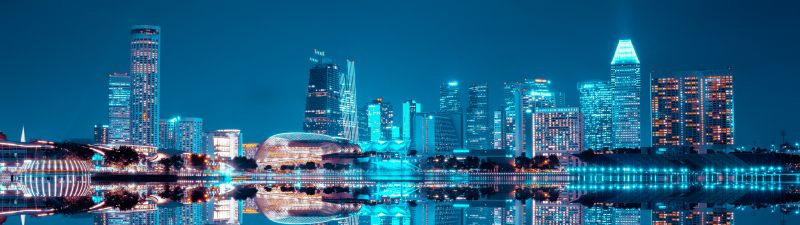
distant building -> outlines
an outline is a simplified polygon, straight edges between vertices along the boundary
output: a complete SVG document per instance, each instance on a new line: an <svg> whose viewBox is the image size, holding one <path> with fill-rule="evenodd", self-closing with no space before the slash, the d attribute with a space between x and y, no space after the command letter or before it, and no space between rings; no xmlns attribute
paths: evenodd
<svg viewBox="0 0 800 225"><path fill-rule="evenodd" d="M533 126L533 153L529 156L540 155L563 155L579 153L583 150L583 130L584 126L583 121L583 117L578 108L572 107L567 108L553 108L539 109L532 114Z"/></svg>
<svg viewBox="0 0 800 225"><path fill-rule="evenodd" d="M218 159L231 159L235 157L243 155L242 148L242 142L241 131L237 129L223 129L221 130L216 130L208 132L206 141L207 145L207 154L212 155Z"/></svg>
<svg viewBox="0 0 800 225"><path fill-rule="evenodd" d="M254 158L257 150L258 150L258 147L259 143L246 143L242 144L242 151L244 156L248 158Z"/></svg>
<svg viewBox="0 0 800 225"><path fill-rule="evenodd" d="M455 125L454 121L460 121L460 118L456 119L452 118L457 114L441 113L416 113L414 119L412 149L418 150L418 154L427 155L432 155L441 154L446 155L452 153L453 150L460 148L461 144L459 135L460 131Z"/></svg>
<svg viewBox="0 0 800 225"><path fill-rule="evenodd" d="M377 98L366 106L367 112L367 120L370 138L363 141L369 141L392 140L393 135L392 133L394 125L394 112L391 103L383 101L381 98Z"/></svg>
<svg viewBox="0 0 800 225"><path fill-rule="evenodd" d="M579 100L580 104L580 110L583 116L584 124L584 136L585 146L587 149L600 150L613 147L612 138L612 89L610 83L606 81L591 81L578 83L578 90L580 94Z"/></svg>
<svg viewBox="0 0 800 225"><path fill-rule="evenodd" d="M610 65L611 75L611 84L613 91L612 114L613 137L614 148L637 148L641 147L641 119L640 110L641 80L640 63L633 46L631 40L619 40L617 47Z"/></svg>
<svg viewBox="0 0 800 225"><path fill-rule="evenodd" d="M343 130L342 137L343 137L353 142L359 141L358 125L359 121L358 118L356 94L356 84L355 61L347 59L347 64L346 73L341 75L341 98L342 122Z"/></svg>
<svg viewBox="0 0 800 225"><path fill-rule="evenodd" d="M160 27L148 25L136 25L131 30L131 42L130 75L132 80L131 119L131 135L133 144L137 145L154 146L158 147L159 141L160 97Z"/></svg>
<svg viewBox="0 0 800 225"><path fill-rule="evenodd" d="M734 144L734 101L733 78L731 70L705 70L699 71L678 72L661 75L654 75L651 82L652 142L654 147L693 146L698 150L711 148L716 149L727 149Z"/></svg>
<svg viewBox="0 0 800 225"><path fill-rule="evenodd" d="M203 120L200 118L196 118L189 117L183 118L178 122L177 136L176 134L177 149L184 152L199 153L204 153L205 146L203 142L205 138L203 128Z"/></svg>
<svg viewBox="0 0 800 225"><path fill-rule="evenodd" d="M493 149L492 142L493 138L492 133L492 121L490 117L490 114L488 98L488 86L485 82L481 84L474 84L469 87L468 92L468 105L466 114L465 129L465 147L468 149Z"/></svg>
<svg viewBox="0 0 800 225"><path fill-rule="evenodd" d="M323 134L342 137L343 135L342 117L341 82L341 77L338 66L325 57L325 52L314 49L315 56L310 58L312 65L309 71L309 78L306 95L305 116L303 127L304 132Z"/></svg>
<svg viewBox="0 0 800 225"><path fill-rule="evenodd" d="M505 124L506 116L506 112L504 109L494 110L493 114L492 139L492 143L493 149L505 150L507 145L506 134Z"/></svg>
<svg viewBox="0 0 800 225"><path fill-rule="evenodd" d="M109 125L104 125L96 124L98 125L94 125L93 132L93 143L96 144L108 144L109 142Z"/></svg>
<svg viewBox="0 0 800 225"><path fill-rule="evenodd" d="M132 82L131 77L126 73L110 73L108 76L108 118L109 124L108 143L113 144L131 144L131 105L132 91L131 93Z"/></svg>
<svg viewBox="0 0 800 225"><path fill-rule="evenodd" d="M513 84L506 84L508 89L510 89L513 100L512 107L508 107L514 112L507 113L507 117L511 116L513 121L513 135L514 139L513 144L515 155L520 155L523 153L530 156L533 150L533 124L531 120L533 113L540 109L553 108L557 106L558 100L555 93L552 89L550 80L542 79L525 79L525 81Z"/></svg>
<svg viewBox="0 0 800 225"><path fill-rule="evenodd" d="M461 99L459 87L459 83L456 81L450 81L441 85L440 89L439 108L439 113L462 113L463 111L461 103Z"/></svg>
<svg viewBox="0 0 800 225"><path fill-rule="evenodd" d="M419 103L414 100L407 100L403 102L402 109L402 119L403 121L401 130L402 134L402 138L404 141L408 141L412 139L412 132L414 117L416 113L420 113L422 108L420 103Z"/></svg>

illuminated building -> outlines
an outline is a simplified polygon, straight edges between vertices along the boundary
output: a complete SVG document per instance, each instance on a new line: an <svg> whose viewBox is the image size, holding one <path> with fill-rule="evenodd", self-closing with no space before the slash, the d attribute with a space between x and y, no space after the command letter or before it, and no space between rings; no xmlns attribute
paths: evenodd
<svg viewBox="0 0 800 225"><path fill-rule="evenodd" d="M109 125L104 125L96 124L98 125L94 125L93 132L93 140L95 144L107 144L109 140L108 138L109 134Z"/></svg>
<svg viewBox="0 0 800 225"><path fill-rule="evenodd" d="M335 154L357 154L361 152L360 147L356 144L350 142L346 139L313 133L281 133L273 136L262 142L257 151L255 159L260 166L270 165L274 167L284 165L297 165L312 162L319 164L322 162L324 156Z"/></svg>
<svg viewBox="0 0 800 225"><path fill-rule="evenodd" d="M383 101L380 97L366 106L368 127L370 138L363 141L371 141L392 140L392 131L394 118L393 109L391 103Z"/></svg>
<svg viewBox="0 0 800 225"><path fill-rule="evenodd" d="M259 213L258 210L255 199L253 198L249 198L242 201L242 213L245 214L255 214Z"/></svg>
<svg viewBox="0 0 800 225"><path fill-rule="evenodd" d="M211 222L216 225L239 225L241 221L242 215L241 209L242 207L240 202L232 198L223 198L219 199L213 199L213 212Z"/></svg>
<svg viewBox="0 0 800 225"><path fill-rule="evenodd" d="M108 143L113 144L127 144L131 143L131 88L132 83L131 78L127 73L110 73L108 76L108 118L109 124L108 139Z"/></svg>
<svg viewBox="0 0 800 225"><path fill-rule="evenodd" d="M466 130L465 137L466 142L465 147L468 149L492 149L492 138L491 121L489 115L488 90L488 86L485 82L481 84L474 84L469 87L468 94L469 103L467 108L465 126Z"/></svg>
<svg viewBox="0 0 800 225"><path fill-rule="evenodd" d="M453 122L456 121L461 121L453 118L454 114L430 113L416 113L414 120L412 147L420 153L424 155L447 154L452 153L452 151L461 147L460 131Z"/></svg>
<svg viewBox="0 0 800 225"><path fill-rule="evenodd" d="M178 122L182 119L178 116L168 119L161 119L159 123L159 132L160 130L159 139L160 142L159 146L164 149L177 149L177 134Z"/></svg>
<svg viewBox="0 0 800 225"><path fill-rule="evenodd" d="M255 158L256 153L258 149L258 143L245 143L243 144L242 145L242 152L245 157L250 158Z"/></svg>
<svg viewBox="0 0 800 225"><path fill-rule="evenodd" d="M450 81L441 85L440 89L439 108L439 113L462 113L461 98L459 88L459 83L456 81Z"/></svg>
<svg viewBox="0 0 800 225"><path fill-rule="evenodd" d="M533 218L532 224L543 225L578 225L583 224L584 206L578 203L571 203L578 197L573 195L566 195L561 193L555 201L550 199L539 202L537 201L531 201Z"/></svg>
<svg viewBox="0 0 800 225"><path fill-rule="evenodd" d="M268 219L273 222L281 224L318 224L345 219L358 213L362 207L361 204L339 204L323 201L321 195L308 195L304 193L284 192L278 192L277 190L272 192L264 191L259 191L255 200L259 210Z"/></svg>
<svg viewBox="0 0 800 225"><path fill-rule="evenodd" d="M583 225L638 225L642 224L641 210L636 208L621 208L609 207L598 205L591 207L584 207L584 218Z"/></svg>
<svg viewBox="0 0 800 225"><path fill-rule="evenodd" d="M584 122L584 140L586 148L596 150L609 149L613 147L612 138L612 90L608 81L591 81L589 82L583 82L578 84L580 106L580 110L583 116Z"/></svg>
<svg viewBox="0 0 800 225"><path fill-rule="evenodd" d="M341 81L338 65L332 63L330 59L325 58L325 52L314 49L315 56L310 58L312 65L309 71L309 78L305 109L305 117L303 127L303 132L316 133L337 136L342 136L343 131L342 120Z"/></svg>
<svg viewBox="0 0 800 225"><path fill-rule="evenodd" d="M242 142L241 131L237 129L223 129L221 130L211 131L207 133L207 142L208 148L207 153L214 156L218 159L232 159L235 157L243 155L242 150Z"/></svg>
<svg viewBox="0 0 800 225"><path fill-rule="evenodd" d="M532 132L533 124L531 120L533 113L539 109L546 108L553 108L557 106L558 101L555 92L551 90L551 81L544 79L525 79L524 83L506 84L510 90L513 97L513 101L511 109L512 113L507 113L507 117L513 117L513 135L514 139L513 143L515 155L520 155L524 153L530 156L533 154L533 130Z"/></svg>
<svg viewBox="0 0 800 225"><path fill-rule="evenodd" d="M613 148L637 148L641 147L641 120L640 109L641 81L640 62L637 56L631 41L632 40L619 40L619 41L610 65L611 77L611 83L613 91L612 116L612 139L614 144Z"/></svg>
<svg viewBox="0 0 800 225"><path fill-rule="evenodd" d="M412 130L414 118L415 114L421 112L421 104L413 100L407 100L403 102L402 109L402 117L403 121L402 126L402 139L407 142L413 138L412 134Z"/></svg>
<svg viewBox="0 0 800 225"><path fill-rule="evenodd" d="M553 154L561 156L562 155L578 153L583 150L583 118L578 108L572 107L567 108L541 108L532 114L533 152L530 156L539 155L549 155Z"/></svg>
<svg viewBox="0 0 800 225"><path fill-rule="evenodd" d="M711 148L718 149L726 149L734 144L734 105L733 78L730 70L705 70L681 72L654 76L651 81L652 142L654 146L670 147L681 146L692 146L700 150Z"/></svg>
<svg viewBox="0 0 800 225"><path fill-rule="evenodd" d="M355 61L347 59L347 64L346 73L341 75L341 103L342 125L343 129L342 137L343 137L354 142L359 142L358 111L357 113L356 86Z"/></svg>
<svg viewBox="0 0 800 225"><path fill-rule="evenodd" d="M160 27L148 25L138 25L131 28L131 51L130 74L132 80L131 119L131 128L132 144L139 145L146 145L158 147L159 141L160 97Z"/></svg>
<svg viewBox="0 0 800 225"><path fill-rule="evenodd" d="M493 111L492 141L492 145L493 149L505 150L507 145L506 132L506 111L503 109Z"/></svg>
<svg viewBox="0 0 800 225"><path fill-rule="evenodd" d="M177 116L169 119L162 119L159 126L160 128L160 147L164 149L173 149L188 153L205 153L206 146L204 144L203 120L200 118L184 117Z"/></svg>
<svg viewBox="0 0 800 225"><path fill-rule="evenodd" d="M369 126L369 120L368 111L369 104L367 104L360 107L357 113L358 115L358 127L359 143L362 142L369 142L371 139L372 134L371 134Z"/></svg>

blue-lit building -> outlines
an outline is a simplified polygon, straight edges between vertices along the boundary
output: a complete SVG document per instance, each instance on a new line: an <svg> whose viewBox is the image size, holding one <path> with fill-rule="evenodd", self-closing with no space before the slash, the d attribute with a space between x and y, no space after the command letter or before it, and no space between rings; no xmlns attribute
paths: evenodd
<svg viewBox="0 0 800 225"><path fill-rule="evenodd" d="M533 127L532 133L533 139L533 152L528 156L541 155L553 155L562 156L580 153L584 149L583 132L584 125L582 116L578 108L574 107L565 107L563 108L541 108L536 110L532 115Z"/></svg>
<svg viewBox="0 0 800 225"><path fill-rule="evenodd" d="M394 112L391 103L383 101L383 98L378 98L370 102L365 108L366 110L366 116L367 128L370 138L359 141L384 141L393 139L393 130L400 130L398 129L394 129Z"/></svg>
<svg viewBox="0 0 800 225"><path fill-rule="evenodd" d="M439 109L439 113L463 113L459 84L457 81L448 81L450 82L443 83L440 88Z"/></svg>
<svg viewBox="0 0 800 225"><path fill-rule="evenodd" d="M485 83L471 85L468 90L468 105L466 114L465 129L465 147L468 149L493 149L492 142L493 138L492 133L492 121L490 117L490 113L488 99L488 85Z"/></svg>
<svg viewBox="0 0 800 225"><path fill-rule="evenodd" d="M203 122L202 118L186 117L181 117L177 116L169 119L161 120L160 125L160 148L167 149L175 149L187 153L206 153L205 138L205 133L203 129Z"/></svg>
<svg viewBox="0 0 800 225"><path fill-rule="evenodd" d="M341 85L341 80L342 76L339 72L338 65L332 63L330 59L325 58L325 52L314 49L315 55L310 58L312 65L309 71L309 79L307 88L305 110L305 118L303 124L303 132L323 134L334 136L343 136L342 116Z"/></svg>
<svg viewBox="0 0 800 225"><path fill-rule="evenodd" d="M342 124L343 130L342 137L354 142L359 141L359 130L358 124L359 124L357 108L356 78L355 67L355 60L346 60L347 65L346 72L342 74L341 83L341 104Z"/></svg>
<svg viewBox="0 0 800 225"><path fill-rule="evenodd" d="M93 143L96 144L108 144L109 126L107 125L99 124L95 124L93 130Z"/></svg>
<svg viewBox="0 0 800 225"><path fill-rule="evenodd" d="M524 82L515 83L511 89L513 97L513 113L507 113L506 117L513 116L514 125L513 126L513 135L514 139L513 143L515 155L519 155L524 153L530 156L533 154L533 130L532 115L537 109L546 108L553 108L559 106L559 100L555 91L552 90L550 80L542 79L525 79Z"/></svg>
<svg viewBox="0 0 800 225"><path fill-rule="evenodd" d="M458 126L453 122L460 121L460 118L455 118L459 114L445 113L416 113L414 118L413 129L412 149L417 150L420 155L434 155L438 154L447 155L451 154L453 150L458 149L462 146L460 135L461 131Z"/></svg>
<svg viewBox="0 0 800 225"><path fill-rule="evenodd" d="M416 113L420 113L422 108L420 103L419 103L414 100L407 100L403 102L402 109L402 119L403 119L401 131L402 133L402 139L405 141L409 141L413 138L412 133L414 117Z"/></svg>
<svg viewBox="0 0 800 225"><path fill-rule="evenodd" d="M493 149L502 150L507 150L506 145L507 147L506 131L505 126L506 128L506 111L503 109L500 109L493 111L492 118L492 145Z"/></svg>
<svg viewBox="0 0 800 225"><path fill-rule="evenodd" d="M590 81L578 83L580 110L583 115L584 125L584 141L586 149L600 150L613 147L612 138L612 89L610 83L606 81Z"/></svg>
<svg viewBox="0 0 800 225"><path fill-rule="evenodd" d="M108 133L108 142L111 144L127 144L131 143L131 91L132 81L130 76L126 73L110 73L108 76L108 120L109 124Z"/></svg>
<svg viewBox="0 0 800 225"><path fill-rule="evenodd" d="M641 78L640 63L630 39L625 40L619 40L615 53L610 64L611 78L611 83L613 91L612 116L612 124L614 148L637 148L641 147L641 117L640 113L641 85Z"/></svg>
<svg viewBox="0 0 800 225"><path fill-rule="evenodd" d="M149 25L136 25L131 30L131 44L130 75L132 80L131 121L131 130L132 144L158 147L159 141L160 99L160 27Z"/></svg>

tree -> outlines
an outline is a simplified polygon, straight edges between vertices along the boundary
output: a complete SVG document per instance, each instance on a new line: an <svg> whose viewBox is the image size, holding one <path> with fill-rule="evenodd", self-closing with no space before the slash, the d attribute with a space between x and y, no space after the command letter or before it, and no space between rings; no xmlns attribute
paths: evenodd
<svg viewBox="0 0 800 225"><path fill-rule="evenodd" d="M317 167L316 163L312 162L307 162L304 167L303 169L312 170L318 169L317 168Z"/></svg>
<svg viewBox="0 0 800 225"><path fill-rule="evenodd" d="M105 157L105 163L112 166L119 167L123 168L129 165L137 162L140 160L139 155L132 147L128 146L121 146L116 149L106 152Z"/></svg>
<svg viewBox="0 0 800 225"><path fill-rule="evenodd" d="M86 145L70 142L66 142L62 143L58 143L54 144L55 147L65 152L66 153L66 157L71 158L82 160L90 160L94 156L95 152Z"/></svg>
<svg viewBox="0 0 800 225"><path fill-rule="evenodd" d="M324 163L323 165L323 169L328 170L334 170L335 168L334 164L330 163Z"/></svg>
<svg viewBox="0 0 800 225"><path fill-rule="evenodd" d="M190 157L190 163L191 167L197 170L203 171L207 169L209 158L207 155L203 154L192 154Z"/></svg>
<svg viewBox="0 0 800 225"><path fill-rule="evenodd" d="M407 155L410 156L415 156L419 153L418 152L417 150L412 150L414 149L410 150L409 151Z"/></svg>
<svg viewBox="0 0 800 225"><path fill-rule="evenodd" d="M163 189L164 189L160 194L159 192L158 196L163 198L170 199L173 201L180 201L185 195L184 191L186 190L180 186L176 186L172 187L169 185L164 185Z"/></svg>
<svg viewBox="0 0 800 225"><path fill-rule="evenodd" d="M548 158L549 163L548 164L549 168L555 168L559 166L560 166L559 158L555 155L549 155Z"/></svg>
<svg viewBox="0 0 800 225"><path fill-rule="evenodd" d="M233 198L236 200L243 200L253 198L255 197L258 191L256 188L251 185L245 185L241 186L238 186L234 189L233 194Z"/></svg>
<svg viewBox="0 0 800 225"><path fill-rule="evenodd" d="M178 170L180 170L183 168L184 164L184 158L179 155L175 155L168 158L161 159L157 162L164 167L164 172L169 174L172 169Z"/></svg>
<svg viewBox="0 0 800 225"><path fill-rule="evenodd" d="M254 170L259 167L258 166L255 160L250 158L247 158L243 156L238 156L233 158L231 162L233 167L237 170L240 171L250 171Z"/></svg>
<svg viewBox="0 0 800 225"><path fill-rule="evenodd" d="M126 190L118 190L108 193L105 197L105 204L118 209L121 211L124 211L132 209L139 203L139 196L130 192Z"/></svg>

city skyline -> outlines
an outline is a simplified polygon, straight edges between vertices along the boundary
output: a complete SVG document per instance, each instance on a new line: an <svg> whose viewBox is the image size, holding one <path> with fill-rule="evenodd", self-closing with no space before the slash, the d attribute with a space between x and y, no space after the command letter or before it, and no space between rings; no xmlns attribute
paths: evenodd
<svg viewBox="0 0 800 225"><path fill-rule="evenodd" d="M526 78L543 77L554 81L555 89L566 93L568 106L578 106L577 102L578 92L575 87L578 82L587 80L608 79L607 64L611 56L616 39L632 38L642 62L642 82L647 82L652 70L680 71L704 68L725 68L732 66L736 74L736 91L739 119L737 123L737 145L751 145L753 141L762 146L772 143L779 139L779 131L786 128L790 140L796 139L800 135L796 129L798 122L787 114L764 108L768 102L774 107L779 107L772 99L763 96L778 93L791 93L781 82L775 82L772 74L762 74L763 63L742 63L743 59L733 60L734 56L719 56L709 62L694 60L682 53L691 50L699 50L701 55L707 51L720 50L719 44L702 37L692 43L698 46L674 44L662 46L658 40L663 40L645 32L633 31L628 35L614 34L607 34L599 41L573 42L581 46L586 47L591 56L577 56L580 62L571 62L567 64L549 64L553 61L540 55L556 54L576 55L580 51L566 50L561 52L540 48L536 43L522 44L520 49L529 49L537 51L525 51L533 55L542 54L527 59L525 63L510 63L527 58L517 54L512 60L487 63L483 66L470 65L470 60L442 61L440 66L431 66L434 60L414 61L424 68L439 68L405 70L407 81L402 80L404 76L394 77L386 74L397 74L390 69L380 69L382 60L398 59L391 55L377 52L363 52L365 44L344 42L340 43L324 41L308 41L292 44L293 49L282 49L287 52L272 52L268 54L282 58L291 64L269 63L267 67L281 67L293 79L285 80L285 87L270 86L262 88L266 81L281 75L270 72L262 75L240 76L247 70L236 69L222 77L230 79L220 82L230 82L245 90L230 91L237 92L234 108L242 109L224 112L205 109L216 99L201 93L214 87L207 80L203 81L203 75L214 74L217 69L213 63L203 67L209 69L198 73L196 69L188 69L193 60L181 47L188 39L179 32L186 31L162 16L154 15L164 21L148 21L152 19L139 18L135 21L113 22L115 25L102 26L96 33L114 43L112 48L107 42L96 47L104 50L91 50L97 52L108 52L100 54L104 57L115 55L122 57L91 62L77 61L74 65L107 70L96 74L82 73L78 75L65 71L73 80L59 85L46 69L26 67L32 71L20 72L15 59L11 59L12 63L4 62L1 68L8 68L1 74L20 74L20 76L7 76L13 85L3 85L0 94L12 97L8 104L19 107L26 110L14 110L0 114L0 130L12 139L18 139L19 131L23 125L27 127L28 139L37 138L60 140L68 138L90 138L93 124L109 124L101 113L108 111L102 98L107 90L107 86L99 83L108 83L107 74L117 71L126 71L126 50L125 43L129 38L117 38L129 34L130 27L137 24L149 24L161 26L164 57L173 57L182 54L189 59L165 58L161 64L166 72L160 72L162 81L159 85L164 99L160 101L162 109L161 115L152 118L159 119L174 115L190 115L204 118L206 130L229 128L240 128L246 134L247 141L257 141L279 132L301 130L296 119L302 110L293 103L288 105L283 101L302 102L303 93L296 94L307 81L308 66L295 66L303 63L306 57L294 57L313 48L322 48L338 54L332 58L342 59L351 58L359 61L358 92L358 99L374 99L381 96L388 102L400 103L407 99L417 99L422 104L435 107L439 83L456 80L463 84L488 82L490 110L497 109L501 103L501 94L502 82L516 82ZM75 94L60 92L61 85L81 87L76 89L81 98L73 98L78 107L63 107L61 99ZM649 143L648 113L642 113L642 143ZM17 87L31 87L31 73L42 73L42 82L35 83L46 88L23 90ZM40 114L44 109L36 103L48 103L62 111L57 114ZM581 73L594 74L586 77L568 75L579 73L572 69L563 69L568 65L590 68ZM479 52L488 53L486 49L477 48L476 53L468 56L474 60L485 60L492 54L476 54ZM26 59L33 53L24 53L14 46L3 46L10 50L11 55L20 55ZM64 68L63 62L53 61L39 61L45 67ZM376 82L382 79L389 79L391 84L398 84L392 89L375 87L386 83ZM29 24L28 32L19 32L23 35L37 33L41 25ZM792 59L792 56L782 58L772 53L773 59L768 65L780 65L780 60ZM439 56L453 49L443 48L427 51ZM401 88L407 82L418 83L414 90L405 90ZM498 76L479 75L487 69L497 70ZM42 41L57 41L51 37L30 40L30 44ZM4 39L15 43L19 34L15 33ZM765 118L756 115L769 112L777 116L773 118ZM246 84L254 76L268 79ZM212 40L201 38L195 43L212 44ZM643 97L641 101L643 110L647 110L648 99ZM258 91L275 93L271 97L265 98ZM244 61L255 60L245 54L238 58ZM420 75L407 72L416 72L431 77L426 79L420 79ZM227 62L219 67L228 68L235 63ZM60 51L68 51L72 46L61 46ZM451 67L452 71L442 70L442 66ZM643 92L647 93L646 84L642 83ZM51 22L56 28L62 22ZM764 86L764 82L769 85L779 88L769 88ZM576 23L589 23L584 20L577 20ZM423 34L416 38L425 38L430 36ZM659 58L654 55L665 54L669 55ZM360 29L371 29L362 24ZM399 51L407 56L410 51ZM514 64L510 66L504 66L504 62ZM519 72L502 72L515 69ZM606 67L598 66L605 61ZM774 69L767 67L765 73ZM356 105L366 104L363 100ZM505 46L503 52L511 49ZM210 56L201 57L205 61ZM394 110L400 109L396 103ZM185 82L177 84L178 79ZM282 91L284 87L291 91ZM466 88L462 88L462 92L466 92ZM434 40L436 35L430 35ZM45 58L50 55L42 54ZM764 124L768 126L754 126ZM756 127L760 131L753 131Z"/></svg>

